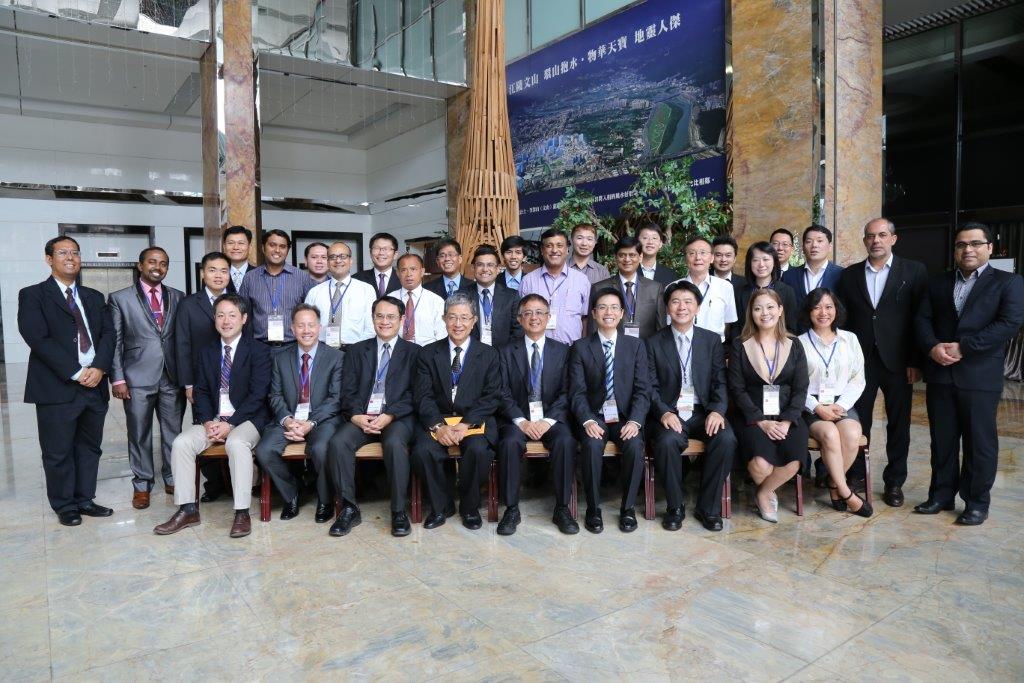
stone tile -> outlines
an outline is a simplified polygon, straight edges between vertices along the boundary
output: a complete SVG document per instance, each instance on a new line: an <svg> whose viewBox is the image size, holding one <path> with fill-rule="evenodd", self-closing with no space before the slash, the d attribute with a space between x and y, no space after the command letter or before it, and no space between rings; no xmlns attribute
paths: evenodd
<svg viewBox="0 0 1024 683"><path fill-rule="evenodd" d="M3 579L0 583L0 604L5 609L36 607L45 607L47 594L45 557L41 554L37 556L0 556L0 575Z"/></svg>
<svg viewBox="0 0 1024 683"><path fill-rule="evenodd" d="M71 572L98 575L94 579L102 581L106 576L163 578L178 574L185 574L215 567L216 560L187 528L172 536L160 536L150 533L139 533L118 538L109 542L92 544L87 552L83 552L83 542L88 538L81 535L65 535L47 546L47 561L50 572Z"/></svg>
<svg viewBox="0 0 1024 683"><path fill-rule="evenodd" d="M467 667L434 679L454 682L463 682L510 683L520 681L530 681L540 683L551 683L569 681L567 677L549 668L532 656L519 649L495 658L475 663Z"/></svg>
<svg viewBox="0 0 1024 683"><path fill-rule="evenodd" d="M6 681L33 681L48 680L51 675L48 613L45 603L0 610L0 678ZM0 601L6 607L7 601Z"/></svg>

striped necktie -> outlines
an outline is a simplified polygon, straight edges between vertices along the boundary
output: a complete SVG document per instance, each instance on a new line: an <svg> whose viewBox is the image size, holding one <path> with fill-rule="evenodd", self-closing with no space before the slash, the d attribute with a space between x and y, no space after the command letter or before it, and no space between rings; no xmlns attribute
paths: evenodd
<svg viewBox="0 0 1024 683"><path fill-rule="evenodd" d="M612 348L613 350L613 342L609 341L603 341L605 361L605 377L604 381L605 391L605 401L613 400L614 396L613 383L613 361L614 363Z"/></svg>
<svg viewBox="0 0 1024 683"><path fill-rule="evenodd" d="M224 353L222 363L220 379L220 389L225 391L229 390L231 370L232 368L232 350L230 345L224 345Z"/></svg>

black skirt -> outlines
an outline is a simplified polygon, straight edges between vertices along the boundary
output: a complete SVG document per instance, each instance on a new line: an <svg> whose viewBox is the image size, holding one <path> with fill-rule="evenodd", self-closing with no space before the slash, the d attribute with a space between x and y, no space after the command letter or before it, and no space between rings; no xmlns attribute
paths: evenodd
<svg viewBox="0 0 1024 683"><path fill-rule="evenodd" d="M801 473L809 471L810 465L810 459L808 449L808 429L806 423L802 420L797 420L791 424L786 438L781 441L775 441L771 439L756 425L744 425L737 430L743 455L747 462L755 456L759 456L775 467L784 466L795 461L800 462L800 469Z"/></svg>

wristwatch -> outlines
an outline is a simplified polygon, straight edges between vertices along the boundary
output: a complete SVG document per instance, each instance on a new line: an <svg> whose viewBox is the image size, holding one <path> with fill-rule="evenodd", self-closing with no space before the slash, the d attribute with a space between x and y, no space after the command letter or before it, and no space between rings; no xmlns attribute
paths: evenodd
<svg viewBox="0 0 1024 683"><path fill-rule="evenodd" d="M431 427L429 431L432 433L434 433L441 427L445 425L445 424L446 423L442 422L436 424Z"/></svg>

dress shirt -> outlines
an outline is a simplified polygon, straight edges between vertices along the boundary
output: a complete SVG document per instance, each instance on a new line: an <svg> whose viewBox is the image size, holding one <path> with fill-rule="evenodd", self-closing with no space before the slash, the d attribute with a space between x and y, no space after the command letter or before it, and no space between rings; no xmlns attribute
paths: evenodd
<svg viewBox="0 0 1024 683"><path fill-rule="evenodd" d="M688 355L686 351L692 348L693 338L693 324L684 332L680 332L673 326L672 330L677 352L682 348L680 356L681 367L685 367L685 378L688 382L681 376L681 386L689 386L693 389L692 356L692 349ZM694 388L694 405L700 405L699 399Z"/></svg>
<svg viewBox="0 0 1024 683"><path fill-rule="evenodd" d="M708 274L700 284L694 282L689 275L682 279L696 285L703 297L695 323L699 327L713 332L719 335L724 343L726 326L738 320L735 291L730 281L717 277L713 277Z"/></svg>
<svg viewBox="0 0 1024 683"><path fill-rule="evenodd" d="M728 282L732 282L733 278L733 272L729 271L724 275L718 275L717 272L712 271L712 275Z"/></svg>
<svg viewBox="0 0 1024 683"><path fill-rule="evenodd" d="M248 271L238 294L251 303L250 319L252 326L253 335L257 340L266 341L268 334L268 315L282 315L286 322L284 326L284 342L292 342L295 338L287 321L294 307L305 300L306 296L315 284L308 275L289 264L285 264L282 271L276 276L270 275L262 265ZM273 293L277 292L277 310L273 305Z"/></svg>
<svg viewBox="0 0 1024 683"><path fill-rule="evenodd" d="M230 276L235 288L236 292L240 290L246 273L249 269L250 265L246 263L240 267L230 266Z"/></svg>
<svg viewBox="0 0 1024 683"><path fill-rule="evenodd" d="M456 348L461 348L460 361L461 365L464 367L467 352L471 342L471 338L467 337L462 344L456 345L449 337L449 367L454 361Z"/></svg>
<svg viewBox="0 0 1024 683"><path fill-rule="evenodd" d="M231 349L231 355L232 363L233 365L237 358L237 349L242 335L238 334L232 341L227 342L221 337L219 340L221 355L221 361L223 364L224 356L224 347L228 345ZM218 368L217 376L220 377L220 373Z"/></svg>
<svg viewBox="0 0 1024 683"><path fill-rule="evenodd" d="M788 261L785 263L780 265L780 273L788 271L790 267Z"/></svg>
<svg viewBox="0 0 1024 683"><path fill-rule="evenodd" d="M95 343L90 329L87 315L79 296L77 283L70 285L72 292L72 296L76 305L82 313L82 316L90 342L90 349L86 352L82 352L76 335L75 345L78 350L78 358L81 369L70 378L76 382L84 369L90 367L95 358ZM59 281L55 277L51 277L53 281L58 288L61 298L66 301L67 297L66 290L68 286Z"/></svg>
<svg viewBox="0 0 1024 683"><path fill-rule="evenodd" d="M894 255L891 253L887 260L880 269L876 270L871 264L869 259L865 261L865 270L866 286L872 306L876 308L886 285L893 261Z"/></svg>
<svg viewBox="0 0 1024 683"><path fill-rule="evenodd" d="M812 414L819 403L816 396L825 373L825 362L831 357L829 364L829 377L834 380L836 391L835 403L849 411L855 404L865 389L864 357L858 338L851 332L837 329L835 339L831 345L826 345L812 329L798 337L804 348L809 374L809 389L805 405L806 410Z"/></svg>
<svg viewBox="0 0 1024 683"><path fill-rule="evenodd" d="M545 334L549 337L570 345L582 336L582 318L588 314L591 282L581 271L563 265L562 271L553 278L548 272L546 267L539 268L524 276L520 289L520 298L532 293L541 295L549 304L549 311L556 316L554 329L546 330Z"/></svg>
<svg viewBox="0 0 1024 683"><path fill-rule="evenodd" d="M447 336L447 331L443 320L444 310L444 300L433 292L426 290L421 285L415 289L411 291L414 305L415 336L414 340L416 344L422 346L441 339ZM400 289L387 294L398 299L407 305L410 290Z"/></svg>
<svg viewBox="0 0 1024 683"><path fill-rule="evenodd" d="M965 278L961 270L957 267L955 275L953 298L958 316L962 314L962 308L979 277L990 264L986 263L977 269L969 276Z"/></svg>
<svg viewBox="0 0 1024 683"><path fill-rule="evenodd" d="M204 287L204 289L210 302L212 307L216 300L221 295L215 295L208 287ZM223 290L221 294L224 294Z"/></svg>
<svg viewBox="0 0 1024 683"><path fill-rule="evenodd" d="M624 299L627 291L627 282L632 284L632 293L634 309L632 317L629 314L628 308L624 308L624 314L623 321L627 323L632 323L635 319L635 308L637 304L638 290L638 277L635 272L633 277L630 281L620 274L619 278Z"/></svg>
<svg viewBox="0 0 1024 683"><path fill-rule="evenodd" d="M450 278L446 275L442 275L442 283L445 293L449 292L453 293L459 290L462 278L461 274L457 274L454 278Z"/></svg>
<svg viewBox="0 0 1024 683"><path fill-rule="evenodd" d="M527 371L530 372L530 365L533 352L533 344L536 343L538 348L538 353L541 359L541 376L543 373L543 356L546 337L542 336L536 341L532 340L529 336L525 336L524 340L527 356ZM526 418L519 417L512 420L517 426L527 421ZM542 420L550 425L554 425L558 421L546 417Z"/></svg>
<svg viewBox="0 0 1024 683"><path fill-rule="evenodd" d="M305 303L315 306L320 312L321 326L320 341L327 341L327 327L331 325L331 303L334 292L340 285L342 298L335 313L335 322L340 328L340 340L342 344L351 344L374 337L371 308L377 297L375 287L347 275L341 282L332 278L311 288L305 298Z"/></svg>
<svg viewBox="0 0 1024 683"><path fill-rule="evenodd" d="M614 360L617 337L617 330L612 330L610 336L605 336L605 332L598 331L598 339L601 349L601 356L602 364L604 361L605 350L604 343L610 341L612 344L610 351L614 365ZM585 427L589 424L595 422L595 420L591 419L583 422L583 427ZM613 385L613 392L614 390L614 383Z"/></svg>
<svg viewBox="0 0 1024 683"><path fill-rule="evenodd" d="M483 304L483 294L484 290L488 290L488 296L492 306L492 318L493 316L493 310L495 290L495 284L493 283L489 286L485 287L477 284L476 290L477 288L478 307L481 320L485 317L482 304Z"/></svg>
<svg viewBox="0 0 1024 683"><path fill-rule="evenodd" d="M507 287L518 292L524 274L521 268L518 273L514 275L506 269L503 273L505 279L505 283Z"/></svg>
<svg viewBox="0 0 1024 683"><path fill-rule="evenodd" d="M805 289L806 293L809 293L820 286L821 281L829 265L829 261L827 259L816 273L812 272L809 263L805 263L802 269Z"/></svg>
<svg viewBox="0 0 1024 683"><path fill-rule="evenodd" d="M606 267L598 263L591 258L582 268L577 265L575 261L570 258L570 268L579 272L586 276L591 285L610 277L610 272Z"/></svg>

